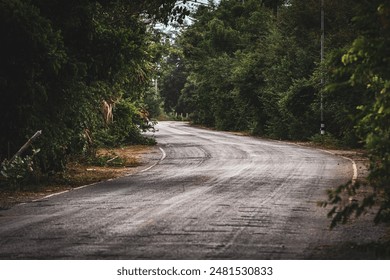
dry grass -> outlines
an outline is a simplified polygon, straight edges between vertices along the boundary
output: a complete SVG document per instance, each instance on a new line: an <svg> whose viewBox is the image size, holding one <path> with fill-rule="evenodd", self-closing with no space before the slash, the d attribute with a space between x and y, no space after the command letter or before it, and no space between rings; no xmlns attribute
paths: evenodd
<svg viewBox="0 0 390 280"><path fill-rule="evenodd" d="M0 209L7 209L17 204L26 202L41 198L50 194L56 193L77 187L94 183L135 173L139 167L148 163L148 159L145 155L155 152L156 147L138 145L120 148L110 149L99 149L97 153L97 158L103 158L104 160L100 161L99 165L92 163L82 163L75 161L68 163L66 171L63 173L46 180L16 189L10 190L0 190ZM120 162L120 166L116 166L110 163L116 160ZM106 159L108 159L108 164Z"/></svg>

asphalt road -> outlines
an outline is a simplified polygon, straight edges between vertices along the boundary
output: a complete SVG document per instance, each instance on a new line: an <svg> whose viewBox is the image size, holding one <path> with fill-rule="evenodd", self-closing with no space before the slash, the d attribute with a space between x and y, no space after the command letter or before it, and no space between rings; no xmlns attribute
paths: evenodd
<svg viewBox="0 0 390 280"><path fill-rule="evenodd" d="M190 127L185 123L161 122L155 135L161 149L154 166L137 174L101 183L14 207L0 212L0 259L259 259L306 259L315 256L324 249L346 241L363 242L377 239L382 233L378 230L365 233L363 224L356 223L330 231L325 209L317 207L316 202L325 198L325 189L347 182L353 177L353 169L349 160L318 150L276 141L271 141Z"/></svg>

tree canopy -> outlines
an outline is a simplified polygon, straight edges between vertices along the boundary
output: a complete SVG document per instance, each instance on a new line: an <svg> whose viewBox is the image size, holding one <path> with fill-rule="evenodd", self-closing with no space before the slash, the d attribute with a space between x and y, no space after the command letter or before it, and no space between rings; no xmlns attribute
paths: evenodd
<svg viewBox="0 0 390 280"><path fill-rule="evenodd" d="M62 170L68 158L74 155L91 151L98 143L105 144L137 143L143 140L139 132L145 127L140 112L148 107L146 96L155 73L156 64L160 57L159 36L151 28L156 21L166 23L172 20L181 21L187 12L185 7L177 6L174 0L135 1L119 0L81 0L0 0L0 35L2 43L0 71L1 116L0 159L10 158L28 138L38 130L43 130L42 138L33 145L41 151L36 155L42 172L53 172ZM108 128L102 116L102 102L106 102L114 112L114 121Z"/></svg>

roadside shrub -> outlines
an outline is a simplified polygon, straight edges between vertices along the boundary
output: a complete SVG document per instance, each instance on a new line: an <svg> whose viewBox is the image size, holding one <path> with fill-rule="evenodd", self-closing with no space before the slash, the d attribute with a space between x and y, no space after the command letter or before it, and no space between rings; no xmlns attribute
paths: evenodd
<svg viewBox="0 0 390 280"><path fill-rule="evenodd" d="M36 175L36 169L34 165L34 159L35 155L40 151L34 149L32 155L28 155L24 157L16 157L11 161L6 159L1 163L0 168L0 186L5 187L9 187L14 188L23 184L31 181Z"/></svg>
<svg viewBox="0 0 390 280"><path fill-rule="evenodd" d="M330 133L325 133L327 134L322 135L318 133L311 137L310 138L309 140L314 143L326 147L340 147L341 145L340 141Z"/></svg>
<svg viewBox="0 0 390 280"><path fill-rule="evenodd" d="M97 146L108 147L117 147L122 145L135 144L155 144L155 140L144 137L141 132L143 132L154 129L155 122L146 122L141 116L140 110L135 105L135 104L127 100L121 100L116 106L114 110L114 121L108 128L98 131L95 135Z"/></svg>

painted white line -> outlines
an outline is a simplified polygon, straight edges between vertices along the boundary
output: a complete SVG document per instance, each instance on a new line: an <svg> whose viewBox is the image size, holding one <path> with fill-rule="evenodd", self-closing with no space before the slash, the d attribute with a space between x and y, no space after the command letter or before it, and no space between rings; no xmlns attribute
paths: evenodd
<svg viewBox="0 0 390 280"><path fill-rule="evenodd" d="M314 147L308 147L333 155L337 157L341 157L351 162L352 164L353 172L352 181L353 185L356 181L358 176L358 172L356 162L352 159L341 155L337 155L336 153L323 149ZM307 147L296 143L290 143L290 144L301 147ZM284 141L279 141L282 142Z"/></svg>
<svg viewBox="0 0 390 280"><path fill-rule="evenodd" d="M32 202L36 202L39 201L52 197L62 194L69 192L71 190L68 190L64 191L48 195L42 198L37 198L39 199L32 200Z"/></svg>
<svg viewBox="0 0 390 280"><path fill-rule="evenodd" d="M159 148L162 153L162 156L160 160L161 161L163 161L166 157L166 153L160 146Z"/></svg>
<svg viewBox="0 0 390 280"><path fill-rule="evenodd" d="M356 182L358 175L357 167L356 162L352 159L345 156L339 155L330 151L322 149L318 149L317 147L318 150L331 154L335 156L338 156L343 158L351 162L352 163L353 173L352 180L352 184L354 184Z"/></svg>
<svg viewBox="0 0 390 280"><path fill-rule="evenodd" d="M353 169L352 183L354 184L356 182L358 175L357 167L356 162L352 159L344 156L340 156L343 158L347 160L351 161Z"/></svg>
<svg viewBox="0 0 390 280"><path fill-rule="evenodd" d="M160 146L159 148L162 153L162 156L159 161L158 161L151 166L143 170L139 171L139 173L142 173L147 171L154 167L166 158L166 153Z"/></svg>
<svg viewBox="0 0 390 280"><path fill-rule="evenodd" d="M116 178L112 178L104 181L92 183L92 184L85 185L74 188L64 191L48 195L44 197L33 200L31 201L34 202L40 201L42 200L59 195L66 193L70 191L78 190L95 185L102 182L108 182L113 180ZM159 148L162 154L161 158L155 163L151 166L145 169L138 172L139 173L145 172L156 166L156 165L162 161L166 158L166 153L161 147ZM21 205L23 204L18 204Z"/></svg>
<svg viewBox="0 0 390 280"><path fill-rule="evenodd" d="M94 182L96 183L92 183L87 185L80 186L75 188L72 188L72 190L77 190L82 189L87 187L92 186L100 182ZM109 180L105 180L108 181L113 179L107 179Z"/></svg>

